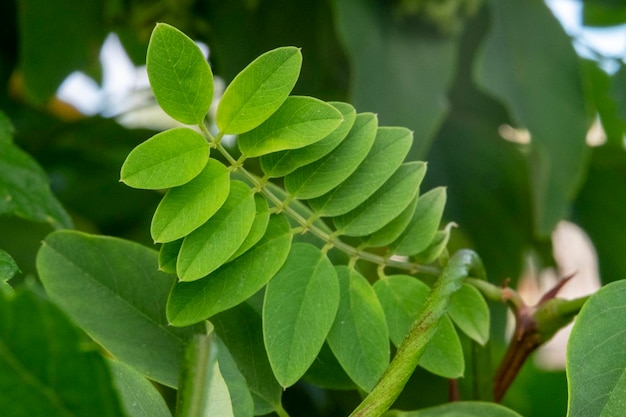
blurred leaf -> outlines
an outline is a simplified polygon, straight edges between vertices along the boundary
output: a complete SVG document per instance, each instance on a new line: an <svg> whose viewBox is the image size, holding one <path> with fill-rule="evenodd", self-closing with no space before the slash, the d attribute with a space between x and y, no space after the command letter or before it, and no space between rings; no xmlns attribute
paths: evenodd
<svg viewBox="0 0 626 417"><path fill-rule="evenodd" d="M619 70L613 76L609 93L611 97L615 102L617 107L617 115L620 119L625 130L626 130L626 64L622 64Z"/></svg>
<svg viewBox="0 0 626 417"><path fill-rule="evenodd" d="M590 297L581 310L574 325L567 347L567 371L570 394L567 417L580 416L594 416L623 415L626 411L624 400L626 393L626 381L624 377L626 366L626 357L623 353L626 345L626 335L623 324L626 320L626 310L624 301L626 297L626 281L619 281L608 284Z"/></svg>
<svg viewBox="0 0 626 417"><path fill-rule="evenodd" d="M86 348L80 332L56 306L28 290L19 289L14 296L7 297L0 293L0 315L2 319L0 326L0 406L5 417L31 416L107 416L116 417L122 415L120 403L113 388L110 374L103 357L96 350Z"/></svg>
<svg viewBox="0 0 626 417"><path fill-rule="evenodd" d="M461 288L453 294L448 311L449 316L458 327L469 337L484 346L487 342L489 338L490 315L488 306L484 298L478 290L473 286L464 283Z"/></svg>
<svg viewBox="0 0 626 417"><path fill-rule="evenodd" d="M151 382L138 372L129 366L121 362L110 359L107 362L110 370L114 385L120 397L121 403L127 417L171 417L172 415L164 399L156 388Z"/></svg>
<svg viewBox="0 0 626 417"><path fill-rule="evenodd" d="M247 157L256 157L278 151L297 149L316 143L335 130L342 122L341 112L326 102L310 97L298 96L290 96L283 103L280 108L259 126L252 130L239 135L237 142L242 154Z"/></svg>
<svg viewBox="0 0 626 417"><path fill-rule="evenodd" d="M229 172L223 164L214 159L209 159L201 173L188 183L169 190L155 211L150 230L155 242L170 242L184 237L202 225L216 213L224 203L228 197L230 186Z"/></svg>
<svg viewBox="0 0 626 417"><path fill-rule="evenodd" d="M503 406L497 404L484 402L454 402L451 403L416 411L401 411L393 410L384 414L384 417L521 417L519 414Z"/></svg>
<svg viewBox="0 0 626 417"><path fill-rule="evenodd" d="M389 362L389 337L384 312L372 288L366 279L356 271L345 266L337 266L336 269L340 284L340 305L334 322L327 339L329 346L343 368L353 381L362 389L368 392L372 389L386 368Z"/></svg>
<svg viewBox="0 0 626 417"><path fill-rule="evenodd" d="M170 387L176 387L178 383L179 368L184 354L184 348L189 338L198 328L177 329L168 325L165 315L165 303L175 277L157 271L157 252L132 242L110 237L94 236L72 231L58 231L49 235L44 242L37 257L37 267L41 281L50 297L97 342L103 346L114 356L150 378Z"/></svg>
<svg viewBox="0 0 626 417"><path fill-rule="evenodd" d="M188 182L200 173L205 166L209 158L209 145L202 135L190 129L184 128L176 128L159 133L136 147L127 157L121 169L121 181L130 187L156 190L179 186Z"/></svg>
<svg viewBox="0 0 626 417"><path fill-rule="evenodd" d="M448 110L447 90L456 69L455 61L457 42L452 38L441 38L416 30L413 22L399 20L390 4L373 0L336 0L334 4L338 31L344 42L351 58L352 82L351 89L352 101L357 109L378 113L381 124L406 126L414 132L415 141L410 155L412 160L424 158L430 146L434 135Z"/></svg>
<svg viewBox="0 0 626 417"><path fill-rule="evenodd" d="M620 25L626 23L626 5L619 0L590 0L582 2L582 25L591 26L603 27Z"/></svg>
<svg viewBox="0 0 626 417"><path fill-rule="evenodd" d="M478 84L506 104L519 127L527 128L532 136L531 151L528 160L531 168L532 202L534 217L534 232L541 237L548 236L556 224L564 215L582 177L586 148L585 141L589 120L581 82L579 62L570 40L559 23L544 3L504 0L490 3L493 15L493 26L476 61L475 74ZM537 28L529 32L528 27Z"/></svg>
<svg viewBox="0 0 626 417"><path fill-rule="evenodd" d="M15 275L21 272L17 264L13 258L4 250L0 249L0 282L4 283L9 280Z"/></svg>
<svg viewBox="0 0 626 417"><path fill-rule="evenodd" d="M184 238L177 262L177 272L181 281L193 281L206 276L225 263L241 245L250 231L255 218L255 208L254 195L246 184L240 181L231 181L230 191L227 199L217 212L204 224Z"/></svg>
<svg viewBox="0 0 626 417"><path fill-rule="evenodd" d="M221 133L230 134L240 134L252 130L268 119L283 103L287 98L299 76L302 59L300 49L293 47L282 47L266 52L257 58L239 73L227 87L217 109L216 122Z"/></svg>
<svg viewBox="0 0 626 417"><path fill-rule="evenodd" d="M281 269L268 284L266 289L263 308L263 331L265 344L269 360L278 381L284 388L293 385L302 377L319 353L335 318L339 304L339 284L332 264L321 250L310 244L296 243L292 247L286 262Z"/></svg>
<svg viewBox="0 0 626 417"><path fill-rule="evenodd" d="M220 371L224 378L228 387L233 410L235 417L248 417L253 414L254 406L253 399L247 384L246 379L240 371L235 360L222 340L215 334L213 342L217 345L218 351L218 362Z"/></svg>
<svg viewBox="0 0 626 417"><path fill-rule="evenodd" d="M170 323L176 326L185 326L202 321L220 312L233 307L247 299L262 288L282 266L289 252L291 244L291 231L287 218L283 215L273 215L270 219L265 235L256 245L241 256L221 267L205 278L194 282L179 282L173 288L168 299L167 316Z"/></svg>
<svg viewBox="0 0 626 417"><path fill-rule="evenodd" d="M147 53L146 66L151 86L159 106L171 117L182 123L192 125L201 124L207 114L213 98L213 76L208 63L198 46L186 35L172 26L162 23L158 23L152 33Z"/></svg>

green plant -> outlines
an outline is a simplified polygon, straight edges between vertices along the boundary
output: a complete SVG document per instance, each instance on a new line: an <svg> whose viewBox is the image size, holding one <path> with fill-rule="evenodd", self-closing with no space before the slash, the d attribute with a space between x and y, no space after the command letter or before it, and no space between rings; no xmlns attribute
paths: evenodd
<svg viewBox="0 0 626 417"><path fill-rule="evenodd" d="M302 58L299 48L285 47L266 52L244 69L229 85L219 103L213 129L205 119L213 98L213 75L196 44L174 27L159 23L151 36L147 60L149 79L160 107L186 126L159 133L134 148L121 168L121 181L132 187L152 190L169 189L154 213L150 230L159 252L126 240L67 230L53 232L45 239L37 257L37 269L46 294L60 308L96 342L116 359L105 359L92 351L81 355L82 336L46 298L21 287L16 293L2 285L4 320L2 359L12 372L0 377L4 388L14 379L22 380L42 406L29 412L56 415L82 406L73 395L82 381L72 368L59 373L70 355L80 355L82 377L99 374L97 399L79 413L106 415L170 415L164 400L144 376L166 387L178 388L177 415L245 416L273 412L287 416L281 400L283 390L301 381L321 388L358 390L364 397L351 414L355 416L380 416L391 407L418 365L430 372L454 380L464 374L465 360L457 327L472 344L485 345L489 338L489 310L484 298L510 304L519 324L494 386L498 401L529 354L577 315L586 298L568 301L555 298L564 281L533 307L526 306L513 289L486 282L481 261L472 250L446 251L451 224L438 231L446 198L445 189L439 187L419 195L427 165L421 162L403 162L412 144L411 132L405 128L379 127L374 113L357 113L350 104L289 95L299 76ZM622 412L619 372L626 364L597 355L589 362L587 356L593 349L613 349L623 342L614 338L607 346L597 341L619 331L619 321L605 315L621 302L622 281L600 291L584 307L571 339L568 369L570 377L570 416ZM36 308L44 333L36 343L47 344L46 334L68 332L67 343L42 354L22 349L33 342L28 333L13 339L18 317ZM488 402L459 402L413 412L390 411L389 415L406 416L470 415L513 416L515 412ZM43 184L35 205L17 198L14 213L68 227L70 220ZM34 173L40 168L11 143L10 124L0 119L4 161L19 162ZM0 278L6 282L19 270L8 254L0 252ZM6 178L6 195L19 197L21 176ZM591 377L600 381L590 400L585 381ZM225 135L237 135L236 147L223 143ZM466 356L478 366L479 354Z"/></svg>

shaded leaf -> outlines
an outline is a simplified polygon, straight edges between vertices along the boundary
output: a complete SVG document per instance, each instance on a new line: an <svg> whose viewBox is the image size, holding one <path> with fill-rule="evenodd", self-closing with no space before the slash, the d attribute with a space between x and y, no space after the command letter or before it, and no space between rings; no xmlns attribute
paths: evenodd
<svg viewBox="0 0 626 417"><path fill-rule="evenodd" d="M416 411L401 411L393 410L384 414L385 417L522 417L519 414L501 405L487 402L455 402Z"/></svg>
<svg viewBox="0 0 626 417"><path fill-rule="evenodd" d="M256 214L251 228L244 241L231 257L228 259L231 261L245 252L256 244L264 236L270 217L269 208L266 198L259 194L254 195L256 210Z"/></svg>
<svg viewBox="0 0 626 417"><path fill-rule="evenodd" d="M11 279L12 277L21 272L17 264L13 258L4 250L0 249L0 282L5 282Z"/></svg>
<svg viewBox="0 0 626 417"><path fill-rule="evenodd" d="M357 388L354 383L343 369L327 343L324 343L318 356L303 377L303 379L316 385L323 388L337 390L353 390Z"/></svg>
<svg viewBox="0 0 626 417"><path fill-rule="evenodd" d="M484 298L478 290L473 286L464 283L461 288L452 295L451 302L448 311L449 316L458 327L469 337L484 346L487 342L489 338L490 318L489 308Z"/></svg>
<svg viewBox="0 0 626 417"><path fill-rule="evenodd" d="M368 236L362 238L364 246L369 247L382 247L390 244L400 237L408 225L412 218L418 204L419 198L414 198L404 211L395 218L380 229Z"/></svg>
<svg viewBox="0 0 626 417"><path fill-rule="evenodd" d="M246 379L240 371L235 360L222 340L215 334L213 342L217 345L218 351L218 362L220 371L224 378L228 387L234 415L236 417L248 417L254 414L254 403L249 389L247 384Z"/></svg>
<svg viewBox="0 0 626 417"><path fill-rule="evenodd" d="M180 365L188 339L198 328L177 329L168 325L165 315L165 303L175 277L157 271L157 252L135 243L112 237L94 236L72 231L58 231L51 234L46 238L37 256L37 270L46 291L59 306L97 342L107 349L111 354L148 377L170 387L177 387Z"/></svg>
<svg viewBox="0 0 626 417"><path fill-rule="evenodd" d="M291 386L301 378L317 356L333 323L339 304L339 286L336 274L332 264L321 250L312 245L304 243L296 243L292 247L287 260L275 277L268 283L265 294L263 309L263 327L264 341L270 363L277 379L283 387Z"/></svg>
<svg viewBox="0 0 626 417"><path fill-rule="evenodd" d="M244 254L233 261L222 266L204 279L192 282L179 282L173 288L170 294L167 305L167 316L170 323L176 326L186 326L203 320L243 302L263 287L274 275L280 268L288 255L291 244L291 231L288 221L284 215L273 215L270 219L265 235L256 245Z"/></svg>
<svg viewBox="0 0 626 417"><path fill-rule="evenodd" d="M159 253L158 261L159 265L159 270L169 274L176 274L176 266L178 255L184 239L182 238L171 242L163 243L160 248Z"/></svg>
<svg viewBox="0 0 626 417"><path fill-rule="evenodd" d="M170 242L184 237L203 224L216 213L228 197L230 186L229 174L227 168L221 163L213 159L209 159L202 172L189 182L181 186L169 190L158 206L153 217L151 225L151 235L155 242Z"/></svg>
<svg viewBox="0 0 626 417"><path fill-rule="evenodd" d="M217 109L216 122L221 133L228 134L240 134L253 129L269 118L283 103L287 98L299 76L302 59L300 49L293 47L282 47L267 52L257 58L236 76L226 89Z"/></svg>
<svg viewBox="0 0 626 417"><path fill-rule="evenodd" d="M200 173L205 166L209 158L209 145L202 135L190 129L184 128L176 128L159 133L139 145L130 152L121 168L121 181L130 187L148 189L164 189L183 185L191 180Z"/></svg>
<svg viewBox="0 0 626 417"><path fill-rule="evenodd" d="M254 157L268 154L273 152L301 148L319 141L336 129L342 122L341 113L334 107L327 103L311 97L292 96L287 98L278 110L259 126L252 130L242 134L238 138L237 143L243 155L247 157Z"/></svg>
<svg viewBox="0 0 626 417"><path fill-rule="evenodd" d="M388 365L389 359L389 337L384 312L373 289L365 278L357 272L345 266L338 266L336 269L340 284L340 305L334 322L327 339L332 351L343 368L353 381L362 389L368 392L372 389Z"/></svg>
<svg viewBox="0 0 626 417"><path fill-rule="evenodd" d="M240 181L231 181L229 196L217 212L205 223L185 237L179 253L176 268L179 278L183 281L193 281L209 274L225 263L241 245L250 231L255 217L255 208L254 195L248 186Z"/></svg>
<svg viewBox="0 0 626 417"><path fill-rule="evenodd" d="M207 114L213 98L213 76L207 61L198 47L192 40L179 30L165 23L158 23L152 33L148 47L146 61L146 67L151 86L159 106L170 116L180 122L191 125L201 124Z"/></svg>

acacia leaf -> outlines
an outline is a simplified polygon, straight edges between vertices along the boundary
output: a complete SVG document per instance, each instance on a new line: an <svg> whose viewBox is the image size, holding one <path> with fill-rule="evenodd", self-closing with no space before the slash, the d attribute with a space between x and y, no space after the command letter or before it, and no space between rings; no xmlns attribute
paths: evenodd
<svg viewBox="0 0 626 417"><path fill-rule="evenodd" d="M213 76L209 65L198 46L186 35L174 27L164 23L158 23L152 33L148 47L146 59L146 66L149 80L156 99L160 107L171 117L182 123L192 125L201 124L207 114L213 98Z"/></svg>
<svg viewBox="0 0 626 417"><path fill-rule="evenodd" d="M400 237L407 227L412 219L418 203L419 198L414 198L404 211L399 215L380 229L368 236L362 238L363 244L366 247L381 247L389 245Z"/></svg>
<svg viewBox="0 0 626 417"><path fill-rule="evenodd" d="M121 181L132 188L153 189L164 189L179 186L188 182L200 173L205 166L209 158L209 145L202 135L188 128L175 128L157 134L134 148L128 155L121 169Z"/></svg>
<svg viewBox="0 0 626 417"><path fill-rule="evenodd" d="M216 122L221 133L228 134L240 134L251 130L258 126L270 117L285 101L298 79L302 62L302 56L300 50L295 47L281 47L265 53L258 57L236 76L226 89L217 109Z"/></svg>
<svg viewBox="0 0 626 417"><path fill-rule="evenodd" d="M490 320L489 308L484 298L478 290L473 286L464 283L461 288L452 295L448 313L453 322L469 337L481 345L485 345L489 338Z"/></svg>
<svg viewBox="0 0 626 417"><path fill-rule="evenodd" d="M283 387L291 386L301 378L318 355L333 323L339 304L339 284L332 264L321 250L314 246L306 243L294 243L285 263L280 270L268 284L266 289L263 307L263 331L265 345L270 363L277 379Z"/></svg>
<svg viewBox="0 0 626 417"><path fill-rule="evenodd" d="M255 194L254 196L256 212L253 222L249 232L246 236L243 242L235 252L229 259L228 262L238 257L256 244L264 235L268 225L270 216L268 201L261 194Z"/></svg>
<svg viewBox="0 0 626 417"><path fill-rule="evenodd" d="M159 264L159 270L169 274L176 274L176 266L178 255L184 239L182 238L177 240L169 242L163 243L160 248L158 260Z"/></svg>

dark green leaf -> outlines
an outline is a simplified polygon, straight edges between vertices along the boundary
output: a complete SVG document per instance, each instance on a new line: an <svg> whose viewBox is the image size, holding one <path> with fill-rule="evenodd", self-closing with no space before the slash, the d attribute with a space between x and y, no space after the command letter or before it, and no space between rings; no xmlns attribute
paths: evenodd
<svg viewBox="0 0 626 417"><path fill-rule="evenodd" d="M464 284L459 290L453 294L449 308L448 313L453 322L468 336L480 344L485 345L489 339L490 317L489 308L484 298L476 288L467 284Z"/></svg>
<svg viewBox="0 0 626 417"><path fill-rule="evenodd" d="M162 109L173 118L182 123L192 125L201 124L207 114L213 98L213 76L207 61L198 47L192 40L179 30L164 23L157 23L150 39L146 60L146 67L151 86L157 101Z"/></svg>
<svg viewBox="0 0 626 417"><path fill-rule="evenodd" d="M165 385L177 387L179 370L187 341L196 328L177 329L168 325L165 315L165 303L175 277L157 271L157 252L132 242L110 237L94 236L72 231L59 231L48 235L37 256L37 267L41 281L50 297L77 323L114 356L151 378Z"/></svg>
<svg viewBox="0 0 626 417"><path fill-rule="evenodd" d="M582 23L588 26L607 27L620 25L626 23L626 6L619 1L611 0L601 0L599 1L587 1L582 3L583 8L582 19Z"/></svg>
<svg viewBox="0 0 626 417"><path fill-rule="evenodd" d="M176 326L186 326L203 320L243 302L263 287L274 275L280 268L288 255L291 244L291 231L288 221L284 215L274 215L270 219L265 235L256 245L244 254L233 261L222 266L204 279L192 282L180 282L175 285L169 297L167 308L167 316L170 323Z"/></svg>
<svg viewBox="0 0 626 417"><path fill-rule="evenodd" d="M160 248L158 261L159 263L159 270L169 274L176 274L176 266L178 255L184 239L182 238L171 242L163 243Z"/></svg>
<svg viewBox="0 0 626 417"><path fill-rule="evenodd" d="M188 128L175 128L157 134L133 149L127 157L121 169L121 181L130 187L148 189L164 189L182 185L190 181L202 171L209 158L209 145L202 135Z"/></svg>
<svg viewBox="0 0 626 417"><path fill-rule="evenodd" d="M248 417L252 415L254 410L254 404L253 399L247 384L246 379L240 371L234 359L223 341L216 335L213 342L217 344L218 352L218 362L220 370L228 387L234 415L236 417Z"/></svg>
<svg viewBox="0 0 626 417"><path fill-rule="evenodd" d="M334 268L324 253L314 246L304 243L295 243L283 267L268 284L266 289L263 308L263 334L268 357L276 378L283 387L291 386L301 378L317 356L332 325L339 305L339 286Z"/></svg>
<svg viewBox="0 0 626 417"><path fill-rule="evenodd" d="M327 342L322 348L317 358L313 363L304 376L303 379L320 387L335 390L353 390L357 388L355 384L346 373L334 355Z"/></svg>
<svg viewBox="0 0 626 417"><path fill-rule="evenodd" d="M0 249L0 282L4 283L9 280L15 275L21 272L17 264L13 258L4 250Z"/></svg>

